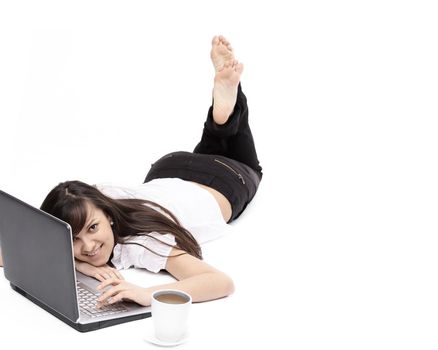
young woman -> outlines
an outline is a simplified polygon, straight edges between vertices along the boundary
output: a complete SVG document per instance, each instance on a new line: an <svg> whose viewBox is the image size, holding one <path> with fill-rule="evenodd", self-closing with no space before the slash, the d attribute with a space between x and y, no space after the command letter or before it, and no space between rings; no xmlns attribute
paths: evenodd
<svg viewBox="0 0 438 350"><path fill-rule="evenodd" d="M143 184L128 188L107 185L91 186L79 181L70 181L59 184L47 196L42 205L41 209L69 223L72 228L74 243L74 254L78 271L102 281L99 288L111 287L99 297L100 305L114 303L123 299L133 301L145 306L150 304L151 293L158 289L169 288L182 290L190 294L195 302L217 299L231 294L234 290L232 279L203 261L199 244L219 237L227 222L233 221L240 215L256 193L262 174L248 121L248 111L246 99L241 89L239 80L244 66L235 60L231 46L224 37L213 37L211 56L215 69L213 96L213 106L209 109L201 140L192 152L176 152L166 155L153 164ZM155 273L166 269L177 281L169 284L143 288L127 282L117 270L131 267L144 268Z"/></svg>

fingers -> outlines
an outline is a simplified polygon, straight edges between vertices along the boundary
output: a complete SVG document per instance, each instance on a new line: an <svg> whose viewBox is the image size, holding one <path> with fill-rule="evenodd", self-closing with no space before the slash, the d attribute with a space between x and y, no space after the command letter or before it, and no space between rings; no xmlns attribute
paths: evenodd
<svg viewBox="0 0 438 350"><path fill-rule="evenodd" d="M100 273L96 273L93 277L102 282L103 281L105 281L105 277Z"/></svg>
<svg viewBox="0 0 438 350"><path fill-rule="evenodd" d="M110 279L115 278L119 279L124 280L124 279L120 272L117 270L113 268L107 267L101 267L103 268L99 268L99 271L95 273L94 277L100 281L102 282Z"/></svg>
<svg viewBox="0 0 438 350"><path fill-rule="evenodd" d="M98 302L96 305L96 308L100 308L106 305L110 305L115 303L120 302L125 298L126 291L118 291L120 292L115 291L113 292L117 294L114 294L110 297L106 298L105 300L103 297L101 301L99 297Z"/></svg>
<svg viewBox="0 0 438 350"><path fill-rule="evenodd" d="M97 299L98 303L96 307L99 308L107 304L112 304L122 300L126 293L125 288L120 280L110 279L112 280L107 280L97 287L97 289L101 289L110 284L115 284L115 286L109 289L102 294Z"/></svg>
<svg viewBox="0 0 438 350"><path fill-rule="evenodd" d="M113 278L105 279L103 280L101 284L98 285L96 289L99 290L103 289L106 287L110 285L117 285L121 283L122 281L122 280L116 277L111 277Z"/></svg>
<svg viewBox="0 0 438 350"><path fill-rule="evenodd" d="M140 287L118 279L111 279L103 282L99 285L98 289L101 289L108 285L112 285L114 286L105 291L99 296L98 301L97 308L101 308L103 306L113 304L119 302L123 300L129 300L145 306L149 306L151 302L150 298L151 294L147 289Z"/></svg>

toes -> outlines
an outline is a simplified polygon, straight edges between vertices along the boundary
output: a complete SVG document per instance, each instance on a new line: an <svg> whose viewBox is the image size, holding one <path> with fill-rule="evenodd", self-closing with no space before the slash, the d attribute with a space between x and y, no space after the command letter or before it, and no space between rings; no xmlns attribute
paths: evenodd
<svg viewBox="0 0 438 350"><path fill-rule="evenodd" d="M225 45L227 46L230 45L229 41L224 37L222 36L223 35L219 36L220 41Z"/></svg>
<svg viewBox="0 0 438 350"><path fill-rule="evenodd" d="M237 65L236 63L235 71L240 74L244 71L243 70L244 67L242 63L238 63Z"/></svg>
<svg viewBox="0 0 438 350"><path fill-rule="evenodd" d="M229 68L235 72L239 73L240 75L243 71L243 64L238 62L239 61L235 59L226 63L224 66L226 66L226 68Z"/></svg>
<svg viewBox="0 0 438 350"><path fill-rule="evenodd" d="M223 36L219 36L219 38L218 38L220 43L221 43L225 46L226 46L228 50L232 51L233 50L231 45L229 41L224 37Z"/></svg>
<svg viewBox="0 0 438 350"><path fill-rule="evenodd" d="M220 37L216 36L214 36L212 40L212 45L218 45L220 41Z"/></svg>

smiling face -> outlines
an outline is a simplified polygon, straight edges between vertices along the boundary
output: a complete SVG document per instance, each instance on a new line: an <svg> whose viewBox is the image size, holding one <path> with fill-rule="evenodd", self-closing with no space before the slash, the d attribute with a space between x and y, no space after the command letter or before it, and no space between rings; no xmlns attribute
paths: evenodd
<svg viewBox="0 0 438 350"><path fill-rule="evenodd" d="M73 246L74 244L74 255L76 259L83 261L95 266L101 266L107 263L111 255L114 245L114 237L109 217L101 210L89 203L87 203L87 218L84 226L80 232L74 236Z"/></svg>

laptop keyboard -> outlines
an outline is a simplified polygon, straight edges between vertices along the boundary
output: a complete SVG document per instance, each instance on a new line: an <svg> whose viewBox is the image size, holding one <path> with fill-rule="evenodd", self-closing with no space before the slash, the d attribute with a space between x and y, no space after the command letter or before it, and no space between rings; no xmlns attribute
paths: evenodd
<svg viewBox="0 0 438 350"><path fill-rule="evenodd" d="M95 294L81 286L80 282L77 282L78 299L80 311L89 316L93 318L112 315L128 311L126 307L120 304L106 305L98 309L96 307L97 303L97 299L100 295Z"/></svg>

